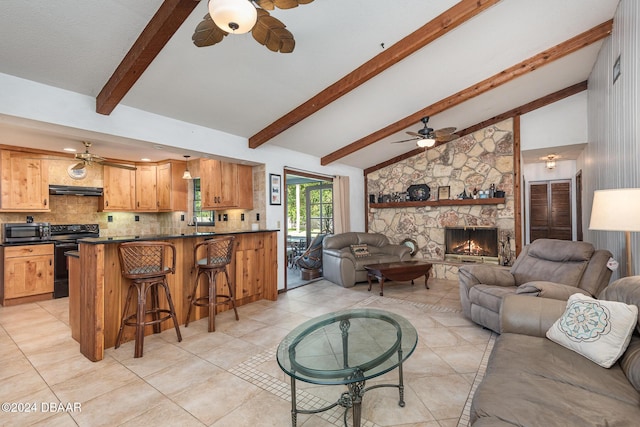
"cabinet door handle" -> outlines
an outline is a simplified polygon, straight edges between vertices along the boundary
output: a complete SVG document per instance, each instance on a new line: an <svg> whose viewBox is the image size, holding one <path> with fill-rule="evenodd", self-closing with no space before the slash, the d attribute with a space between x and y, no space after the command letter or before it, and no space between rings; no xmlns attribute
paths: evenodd
<svg viewBox="0 0 640 427"><path fill-rule="evenodd" d="M107 206L108 208L109 204L108 201L109 200L105 201L105 206Z"/></svg>
<svg viewBox="0 0 640 427"><path fill-rule="evenodd" d="M47 199L44 199L44 206L47 206Z"/></svg>
<svg viewBox="0 0 640 427"><path fill-rule="evenodd" d="M49 264L51 267L52 263L52 261L50 258L49 260Z"/></svg>

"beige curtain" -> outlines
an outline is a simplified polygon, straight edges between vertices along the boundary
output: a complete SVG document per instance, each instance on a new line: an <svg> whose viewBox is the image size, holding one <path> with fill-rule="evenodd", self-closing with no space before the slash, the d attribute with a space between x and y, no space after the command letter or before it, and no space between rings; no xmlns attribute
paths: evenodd
<svg viewBox="0 0 640 427"><path fill-rule="evenodd" d="M349 176L336 176L333 180L334 229L334 234L342 233L350 231L350 213Z"/></svg>

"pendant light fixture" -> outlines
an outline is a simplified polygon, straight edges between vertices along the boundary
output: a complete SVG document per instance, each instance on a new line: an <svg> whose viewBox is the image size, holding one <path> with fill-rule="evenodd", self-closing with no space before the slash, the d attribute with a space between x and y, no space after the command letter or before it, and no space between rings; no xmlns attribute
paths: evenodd
<svg viewBox="0 0 640 427"><path fill-rule="evenodd" d="M235 34L241 34L249 32L254 26L257 20L257 11L254 5L248 0L210 0L208 6L210 16L216 25L225 32Z"/></svg>
<svg viewBox="0 0 640 427"><path fill-rule="evenodd" d="M189 180L193 179L190 172L188 168L188 159L191 157L188 155L184 155L186 164L185 166L185 170L182 177L184 179Z"/></svg>

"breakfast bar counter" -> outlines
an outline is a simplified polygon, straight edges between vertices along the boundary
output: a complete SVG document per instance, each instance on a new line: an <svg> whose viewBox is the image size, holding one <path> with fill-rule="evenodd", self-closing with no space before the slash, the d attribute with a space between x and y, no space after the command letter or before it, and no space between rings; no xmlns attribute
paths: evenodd
<svg viewBox="0 0 640 427"><path fill-rule="evenodd" d="M229 267L229 273L235 292L237 305L241 306L262 299L277 300L277 230L248 231L225 233L202 233L171 235L150 235L88 238L79 240L79 249L77 253L69 253L69 320L73 337L80 342L80 352L92 361L102 360L105 348L114 347L130 280L122 277L118 254L118 243L131 241L168 241L176 247L176 272L167 276L179 323L184 326L190 302L189 296L195 275L193 247L198 243L215 236L235 235L233 260ZM206 308L197 308L191 320L196 320L207 316ZM124 342L133 339L133 328L125 328ZM218 281L219 289L226 285L222 275ZM172 327L169 322L163 322L162 329ZM150 326L146 333L152 333Z"/></svg>

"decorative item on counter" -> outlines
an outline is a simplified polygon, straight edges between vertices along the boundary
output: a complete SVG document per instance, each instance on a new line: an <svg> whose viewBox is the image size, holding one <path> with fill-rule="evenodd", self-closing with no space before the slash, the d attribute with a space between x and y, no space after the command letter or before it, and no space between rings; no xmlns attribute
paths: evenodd
<svg viewBox="0 0 640 427"><path fill-rule="evenodd" d="M387 203L391 202L391 195L387 194L383 194L385 195L382 195L382 203Z"/></svg>
<svg viewBox="0 0 640 427"><path fill-rule="evenodd" d="M379 192L377 202L379 203L383 203L384 200L382 192Z"/></svg>
<svg viewBox="0 0 640 427"><path fill-rule="evenodd" d="M459 196L460 199L471 199L471 197L466 191L466 189L463 189L463 191Z"/></svg>
<svg viewBox="0 0 640 427"><path fill-rule="evenodd" d="M373 194L369 194L369 203L375 203L376 199L375 195Z"/></svg>
<svg viewBox="0 0 640 427"><path fill-rule="evenodd" d="M481 199L485 199L489 198L489 190L480 190L479 193L479 198Z"/></svg>
<svg viewBox="0 0 640 427"><path fill-rule="evenodd" d="M489 198L494 198L495 196L495 184L492 183L490 186L489 193Z"/></svg>
<svg viewBox="0 0 640 427"><path fill-rule="evenodd" d="M498 198L504 198L505 196L505 192L501 190L496 190L495 193L495 197Z"/></svg>
<svg viewBox="0 0 640 427"><path fill-rule="evenodd" d="M409 196L409 200L414 201L424 201L429 200L431 195L429 186L425 184L415 184L417 185L412 185L408 187L407 192Z"/></svg>
<svg viewBox="0 0 640 427"><path fill-rule="evenodd" d="M478 192L477 188L474 187L473 191L472 192L473 197L471 198L476 199L478 198Z"/></svg>

